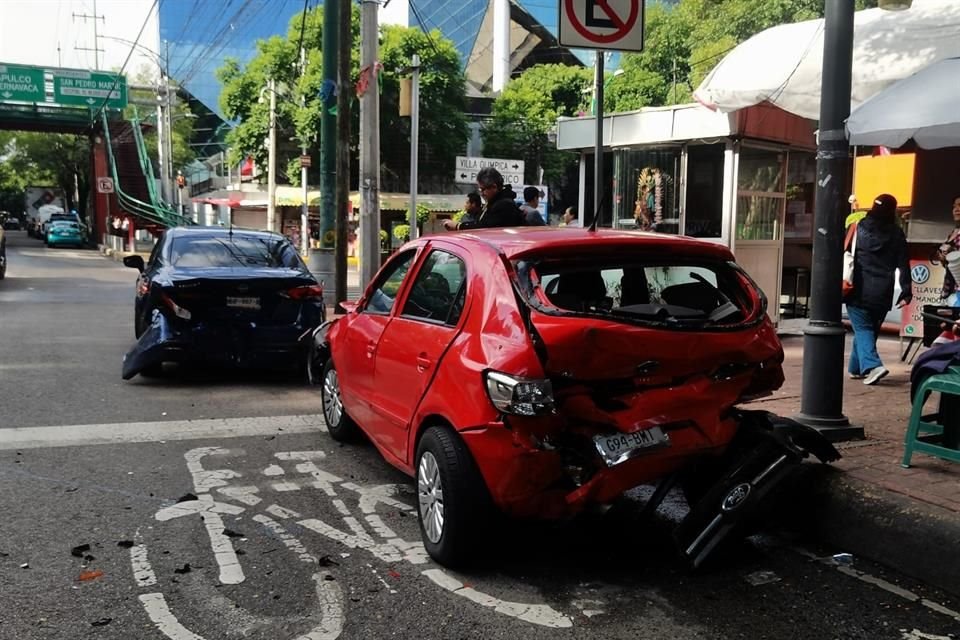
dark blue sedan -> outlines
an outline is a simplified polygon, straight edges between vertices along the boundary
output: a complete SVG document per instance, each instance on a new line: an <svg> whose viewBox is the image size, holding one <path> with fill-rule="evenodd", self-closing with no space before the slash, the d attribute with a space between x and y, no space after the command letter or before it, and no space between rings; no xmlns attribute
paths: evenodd
<svg viewBox="0 0 960 640"><path fill-rule="evenodd" d="M326 318L322 285L310 272L292 244L283 236L271 232L210 227L180 227L167 230L154 248L146 264L138 254L124 258L124 265L141 271L136 283L134 327L138 342L124 358L122 378L160 373L164 362L197 363L254 367L287 368L307 363L311 331Z"/></svg>

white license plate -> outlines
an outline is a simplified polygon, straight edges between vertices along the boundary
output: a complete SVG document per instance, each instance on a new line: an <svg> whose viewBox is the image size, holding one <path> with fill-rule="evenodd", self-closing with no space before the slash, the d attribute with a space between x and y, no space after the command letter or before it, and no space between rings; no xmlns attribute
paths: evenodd
<svg viewBox="0 0 960 640"><path fill-rule="evenodd" d="M228 297L226 299L226 306L233 308L257 310L261 309L260 299L256 297Z"/></svg>
<svg viewBox="0 0 960 640"><path fill-rule="evenodd" d="M662 427L652 427L652 428L630 433L621 433L594 437L595 446L607 465L613 466L630 458L632 453L641 450L669 445L669 436L663 432Z"/></svg>

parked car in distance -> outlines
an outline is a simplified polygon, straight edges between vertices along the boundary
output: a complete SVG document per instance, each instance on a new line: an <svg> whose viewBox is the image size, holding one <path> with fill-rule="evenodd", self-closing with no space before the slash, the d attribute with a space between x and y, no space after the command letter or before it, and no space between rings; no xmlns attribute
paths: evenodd
<svg viewBox="0 0 960 640"><path fill-rule="evenodd" d="M695 506L676 532L682 551L696 566L754 515L779 482L809 451L828 461L840 455L817 432L769 414L739 410L734 405L771 393L783 383L783 351L768 316L762 292L721 245L665 235L572 228L531 227L428 236L404 245L383 267L358 302L345 305L348 313L321 326L315 337L316 361L323 361L321 400L331 437L347 441L362 429L390 464L416 478L420 527L427 552L440 563L456 565L478 555L477 543L492 544L498 536L483 537L491 508L519 518L566 518L594 504L609 504L633 486L656 482L668 487L678 476Z"/></svg>
<svg viewBox="0 0 960 640"><path fill-rule="evenodd" d="M85 238L81 227L78 222L71 220L55 220L47 223L47 230L45 242L48 247L67 246L82 247L85 243Z"/></svg>
<svg viewBox="0 0 960 640"><path fill-rule="evenodd" d="M122 376L127 380L140 373L147 375L158 373L164 362L195 362L225 364L247 367L291 367L305 364L309 350L311 333L325 318L322 284L312 275L291 243L282 235L270 232L212 227L178 227L167 230L157 242L146 264L139 254L125 257L124 264L139 271L134 306L134 329L138 342L124 358Z"/></svg>
<svg viewBox="0 0 960 640"><path fill-rule="evenodd" d="M8 217L3 220L2 228L5 230L20 230L21 227L19 219L15 217Z"/></svg>

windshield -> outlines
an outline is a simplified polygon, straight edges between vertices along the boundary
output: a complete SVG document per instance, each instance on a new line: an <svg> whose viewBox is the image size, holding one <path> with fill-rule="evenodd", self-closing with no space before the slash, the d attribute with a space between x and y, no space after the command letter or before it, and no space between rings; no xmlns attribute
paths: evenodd
<svg viewBox="0 0 960 640"><path fill-rule="evenodd" d="M296 268L305 268L293 246L287 240L270 237L246 236L239 234L231 235L178 237L173 240L170 250L170 264L177 267L192 268L235 268L239 267Z"/></svg>
<svg viewBox="0 0 960 640"><path fill-rule="evenodd" d="M742 324L762 317L763 301L762 293L736 265L720 261L675 260L641 261L631 258L608 257L600 260L564 259L529 260L515 265L530 305L547 312L597 315L641 323L680 327L698 327Z"/></svg>

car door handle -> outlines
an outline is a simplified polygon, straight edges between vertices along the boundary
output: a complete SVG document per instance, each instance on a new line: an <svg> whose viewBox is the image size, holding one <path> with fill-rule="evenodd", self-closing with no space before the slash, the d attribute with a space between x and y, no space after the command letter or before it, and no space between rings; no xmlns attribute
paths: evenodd
<svg viewBox="0 0 960 640"><path fill-rule="evenodd" d="M416 359L417 364L417 368L419 372L423 372L430 368L432 364L432 360L422 353Z"/></svg>
<svg viewBox="0 0 960 640"><path fill-rule="evenodd" d="M376 342L370 341L367 345L366 349L368 358L372 358L374 356L376 349Z"/></svg>

